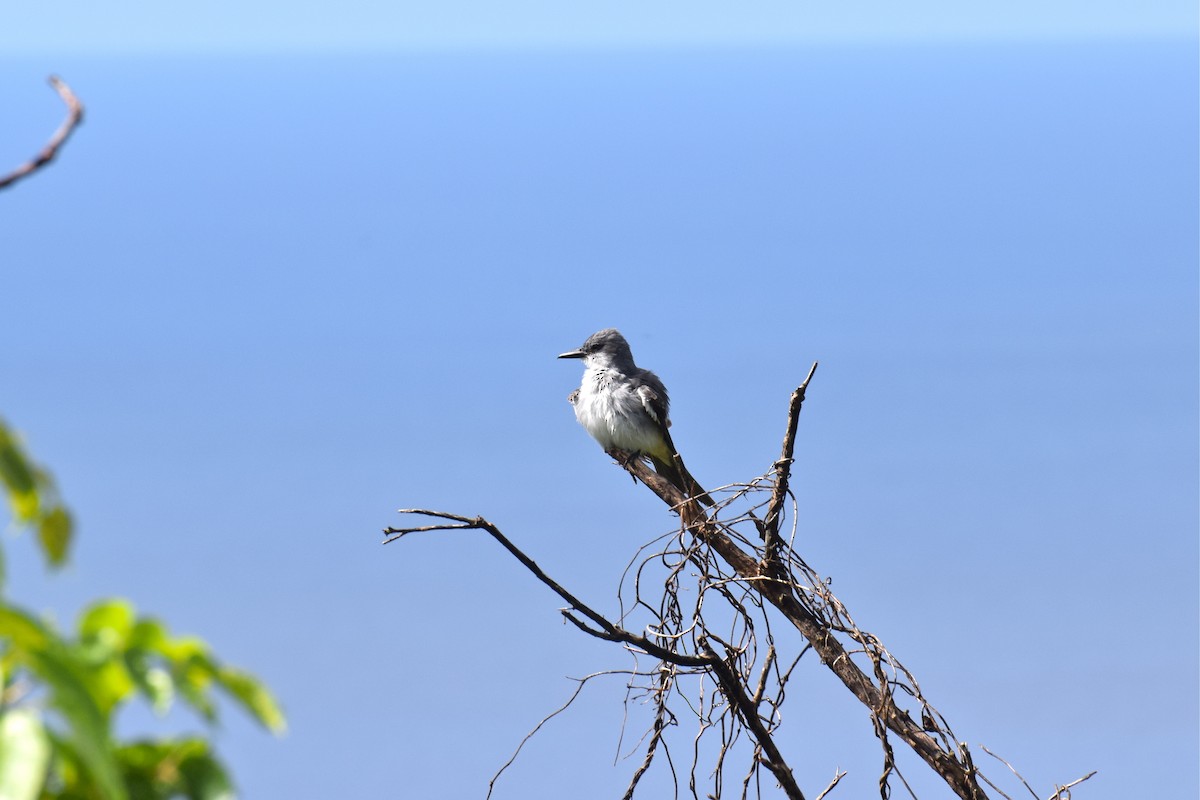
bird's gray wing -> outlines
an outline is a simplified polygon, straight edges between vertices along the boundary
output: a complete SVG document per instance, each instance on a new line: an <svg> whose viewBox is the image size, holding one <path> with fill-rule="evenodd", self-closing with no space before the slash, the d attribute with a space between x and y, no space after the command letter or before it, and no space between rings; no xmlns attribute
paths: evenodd
<svg viewBox="0 0 1200 800"><path fill-rule="evenodd" d="M636 392L644 408L650 417L665 431L671 425L669 417L669 398L665 385L654 373L648 370L640 370L638 385Z"/></svg>
<svg viewBox="0 0 1200 800"><path fill-rule="evenodd" d="M648 415L656 422L663 439L666 452L657 454L648 454L656 470L684 493L697 498L706 505L711 506L715 503L704 489L687 470L677 452L668 429L671 425L669 417L669 399L664 384L651 371L643 370L640 376L641 380L637 388L636 393Z"/></svg>

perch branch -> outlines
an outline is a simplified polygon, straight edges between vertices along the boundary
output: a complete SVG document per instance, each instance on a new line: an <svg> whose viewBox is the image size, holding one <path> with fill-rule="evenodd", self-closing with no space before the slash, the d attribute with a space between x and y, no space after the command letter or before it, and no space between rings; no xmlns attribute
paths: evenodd
<svg viewBox="0 0 1200 800"><path fill-rule="evenodd" d="M778 609L789 622L810 642L822 661L864 705L873 710L883 709L883 725L898 736L964 800L986 800L987 796L977 782L975 771L946 752L904 711L882 698L881 691L853 660L833 631L799 601L788 583L767 572L765 566L742 550L718 524L688 500L681 491L655 473L642 461L615 450L609 452L629 472L680 514L684 526L692 535L712 548L751 587Z"/></svg>
<svg viewBox="0 0 1200 800"><path fill-rule="evenodd" d="M794 496L789 488L801 406L817 366L816 362L791 397L781 455L766 475L736 487L731 497L708 509L656 472L638 455L610 449L608 454L664 501L680 518L675 532L642 547L626 569L617 592L621 611L615 622L589 607L553 579L487 520L421 509L404 509L401 513L432 517L435 523L385 530L386 544L411 533L471 529L485 531L570 606L561 610L565 620L591 636L622 644L636 659L631 675L656 679L649 685L632 680L627 686L626 705L634 691L655 698L655 720L636 747L646 746L644 759L633 775L625 796L630 799L659 751L666 760L678 791L680 785L665 730L677 720L667 701L683 702L701 723L693 744L689 788L696 797L700 742L708 733L719 740L716 761L710 774L716 797L724 784L725 755L744 737L752 748L750 768L742 782L743 798L766 766L791 800L805 798L774 741L786 684L798 661L810 649L868 709L885 754L879 790L884 799L890 795L889 779L896 777L915 800L912 789L896 766L889 734L905 742L963 800L988 800L980 781L1008 797L976 769L968 749L922 694L914 676L872 635L860 629L824 579L807 565L781 531L785 503ZM785 672L776 654L771 609L778 611L807 641ZM770 495L734 519L720 517L729 504L756 492ZM657 605L643 594L648 578L662 575L663 596ZM1071 788L1091 777L1093 772L1066 786L1058 786L1050 800L1069 800ZM679 676L701 676L695 695L678 687ZM637 667L640 652L660 660L655 672ZM839 771L817 800L827 797L846 773ZM746 537L737 525L753 523L759 535ZM645 557L643 551L666 539L664 548ZM897 702L921 704L911 714ZM624 626L640 628L645 635L634 634Z"/></svg>
<svg viewBox="0 0 1200 800"><path fill-rule="evenodd" d="M8 174L0 177L0 189L7 187L28 176L51 162L56 156L59 150L83 119L84 111L83 106L67 84L55 75L48 79L50 84L57 92L67 107L68 115L49 141L37 155Z"/></svg>

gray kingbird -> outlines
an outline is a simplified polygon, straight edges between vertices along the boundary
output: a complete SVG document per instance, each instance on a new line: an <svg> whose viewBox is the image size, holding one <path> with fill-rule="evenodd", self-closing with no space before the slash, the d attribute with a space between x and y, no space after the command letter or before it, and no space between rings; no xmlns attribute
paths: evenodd
<svg viewBox="0 0 1200 800"><path fill-rule="evenodd" d="M685 494L711 506L714 502L686 469L673 444L669 431L669 397L663 382L651 371L636 366L627 340L615 329L604 329L590 336L579 349L561 354L558 358L583 359L585 370L580 388L568 396L578 421L606 452L614 448L649 459L655 470Z"/></svg>

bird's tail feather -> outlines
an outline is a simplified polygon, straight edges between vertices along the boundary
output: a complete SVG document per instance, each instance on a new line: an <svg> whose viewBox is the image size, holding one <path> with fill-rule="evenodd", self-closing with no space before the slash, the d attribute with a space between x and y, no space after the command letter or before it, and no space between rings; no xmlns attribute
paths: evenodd
<svg viewBox="0 0 1200 800"><path fill-rule="evenodd" d="M672 461L665 461L653 455L649 456L656 472L664 477L686 495L695 498L705 505L711 507L715 505L713 500L693 476L688 472L681 459L676 452Z"/></svg>

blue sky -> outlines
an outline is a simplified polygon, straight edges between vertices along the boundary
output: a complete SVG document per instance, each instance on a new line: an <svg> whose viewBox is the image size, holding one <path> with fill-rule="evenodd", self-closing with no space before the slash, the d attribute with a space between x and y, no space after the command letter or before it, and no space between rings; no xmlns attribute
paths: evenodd
<svg viewBox="0 0 1200 800"><path fill-rule="evenodd" d="M871 0L847 6L767 0L735 11L725 2L669 0L649 4L632 0L598 3L564 3L551 0L518 0L501 4L479 0L450 0L432 3L349 0L335 4L316 0L224 0L188 5L141 2L102 5L82 0L66 0L49 13L44 3L11 2L0 15L0 53L72 52L285 51L356 51L364 49L549 46L553 48L615 45L776 44L837 41L958 41L1191 36L1197 28L1196 4L1177 0L1150 0L1138 4L1122 0L1014 0L1002 3L962 3L926 0L902 4Z"/></svg>
<svg viewBox="0 0 1200 800"><path fill-rule="evenodd" d="M896 651L963 737L1004 754L1040 789L1100 769L1079 797L1195 796L1197 788L1197 94L1194 8L1176 4L1015 4L969 19L954 5L862 6L856 15L762 3L753 18L711 4L617 5L576 17L547 4L427 6L218 4L189 8L64 6L53 20L10 5L0 26L0 153L14 165L39 147L62 113L44 75L62 73L88 105L89 118L55 165L0 197L4 310L0 411L55 473L82 523L73 567L47 577L27 542L6 540L13 599L67 620L85 600L116 593L196 634L276 687L292 720L289 736L275 741L231 715L217 737L247 797L477 797L529 727L569 695L571 677L628 662L561 624L557 600L486 539L468 534L378 544L397 507L424 506L489 517L558 579L605 610L631 553L673 520L588 440L565 401L580 369L553 357L613 324L672 389L675 439L697 477L710 486L755 477L776 458L789 392L819 358L799 436L800 549L869 629ZM497 798L618 797L634 764L613 761L623 690L613 683L555 722L499 785ZM879 753L862 710L815 664L793 696L787 735L803 787L817 793L840 765L843 797L874 796ZM174 730L194 723L132 714L127 730ZM905 776L928 789L932 782L913 764Z"/></svg>

